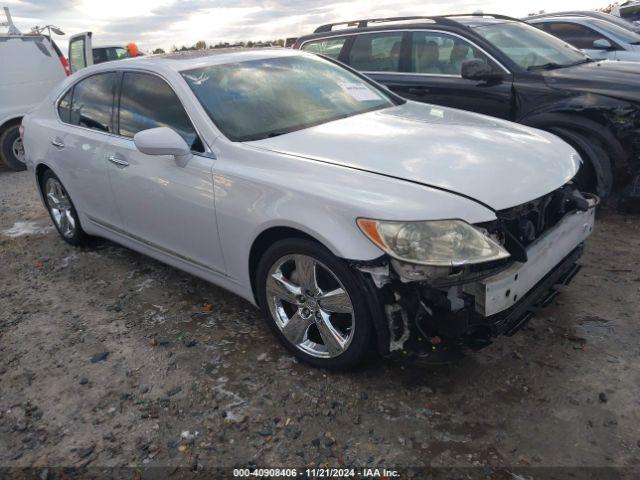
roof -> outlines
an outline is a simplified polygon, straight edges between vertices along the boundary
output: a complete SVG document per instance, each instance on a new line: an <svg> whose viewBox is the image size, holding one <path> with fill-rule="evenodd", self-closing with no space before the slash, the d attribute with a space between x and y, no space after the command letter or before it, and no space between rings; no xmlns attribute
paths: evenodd
<svg viewBox="0 0 640 480"><path fill-rule="evenodd" d="M534 18L529 19L528 17L526 20L528 22L539 22L552 20L555 21L565 21L569 20L576 21L588 22L605 21L600 19L588 16L577 14L562 14L564 15L556 14L545 16L537 16Z"/></svg>
<svg viewBox="0 0 640 480"><path fill-rule="evenodd" d="M158 69L179 72L211 65L231 63L275 57L305 55L305 53L298 50L279 48L232 48L228 49L211 49L181 52L173 52L168 54L152 55L123 59L112 62L106 62L88 67L81 71L96 71L117 69L136 68L154 70Z"/></svg>

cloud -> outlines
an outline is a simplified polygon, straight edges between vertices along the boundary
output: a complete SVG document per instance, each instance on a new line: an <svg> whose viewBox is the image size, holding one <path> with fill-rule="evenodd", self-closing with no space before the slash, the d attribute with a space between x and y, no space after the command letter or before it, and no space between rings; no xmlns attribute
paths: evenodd
<svg viewBox="0 0 640 480"><path fill-rule="evenodd" d="M518 16L543 9L547 10L595 8L607 4L607 0L523 0L516 2L509 0L434 0L427 3L421 0L164 0L28 0L3 0L11 9L15 22L24 32L34 25L56 24L69 34L89 30L94 32L95 44L123 44L134 40L144 49L149 50L158 47L169 48L173 45L190 45L201 39L213 44L219 41L262 40L298 36L312 31L321 24L344 20L403 15L436 15L446 13L468 13L480 9L489 12ZM68 35L58 41L61 45L68 41Z"/></svg>

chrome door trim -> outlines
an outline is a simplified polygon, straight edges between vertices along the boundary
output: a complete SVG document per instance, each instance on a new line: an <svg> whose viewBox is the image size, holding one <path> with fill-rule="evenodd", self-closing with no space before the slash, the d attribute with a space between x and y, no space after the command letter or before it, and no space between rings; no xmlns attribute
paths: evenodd
<svg viewBox="0 0 640 480"><path fill-rule="evenodd" d="M118 227L101 221L89 215L86 215L89 220L96 225L112 232L118 235L140 243L161 253L173 257L178 260L192 264L192 265L233 281L236 281L223 272L201 263L187 256L183 255L137 236L130 233Z"/></svg>
<svg viewBox="0 0 640 480"><path fill-rule="evenodd" d="M322 37L318 37L304 41L300 45L299 49L302 50L302 48L305 44L317 41L330 39L338 37L369 34L402 32L429 32L440 33L457 37L458 38L467 42L482 52L493 61L508 74L512 73L500 62L492 55L471 40L456 33L443 30L424 28L412 28L410 29L400 29L382 30L358 32L353 32L335 35L331 35ZM364 72L361 73L392 74L437 76L448 77L453 76L457 78L463 78L458 75L419 74L421 73L401 72L382 72L374 71Z"/></svg>

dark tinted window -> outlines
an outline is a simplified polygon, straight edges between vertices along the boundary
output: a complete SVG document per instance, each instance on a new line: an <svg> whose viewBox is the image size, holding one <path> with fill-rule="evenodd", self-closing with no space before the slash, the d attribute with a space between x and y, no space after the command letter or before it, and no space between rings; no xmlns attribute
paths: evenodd
<svg viewBox="0 0 640 480"><path fill-rule="evenodd" d="M58 112L61 120L66 123L70 123L71 105L73 89L72 88L63 96L58 105Z"/></svg>
<svg viewBox="0 0 640 480"><path fill-rule="evenodd" d="M204 151L202 144L188 116L176 94L165 81L153 75L138 73L128 72L124 74L121 92L119 118L119 134L130 138L140 131L158 127L167 127L171 128L181 135L192 150L200 152Z"/></svg>
<svg viewBox="0 0 640 480"><path fill-rule="evenodd" d="M80 126L105 132L111 132L111 121L113 97L116 73L105 73L91 76L77 83L73 89L73 95L69 123Z"/></svg>
<svg viewBox="0 0 640 480"><path fill-rule="evenodd" d="M363 71L380 72L388 71L393 72L399 71L401 50L402 32L396 32L356 35L348 57L348 64L355 69Z"/></svg>
<svg viewBox="0 0 640 480"><path fill-rule="evenodd" d="M128 56L126 49L121 47L100 47L93 49L93 63L95 64L127 58Z"/></svg>
<svg viewBox="0 0 640 480"><path fill-rule="evenodd" d="M554 22L548 24L548 32L554 35L577 48L582 49L592 49L595 40L604 39L606 38L597 32L589 28L582 25L562 22Z"/></svg>

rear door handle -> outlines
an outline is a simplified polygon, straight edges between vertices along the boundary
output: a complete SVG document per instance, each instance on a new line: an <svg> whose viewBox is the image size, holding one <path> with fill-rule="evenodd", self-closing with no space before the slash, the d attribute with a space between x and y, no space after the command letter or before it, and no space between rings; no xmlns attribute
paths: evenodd
<svg viewBox="0 0 640 480"><path fill-rule="evenodd" d="M427 94L431 91L426 87L411 87L408 89L408 93L420 96L422 96Z"/></svg>
<svg viewBox="0 0 640 480"><path fill-rule="evenodd" d="M129 166L129 163L125 160L117 155L112 155L108 157L108 160L118 166L125 167Z"/></svg>
<svg viewBox="0 0 640 480"><path fill-rule="evenodd" d="M56 147L61 149L65 147L64 143L57 137L56 137L51 140L51 144Z"/></svg>

